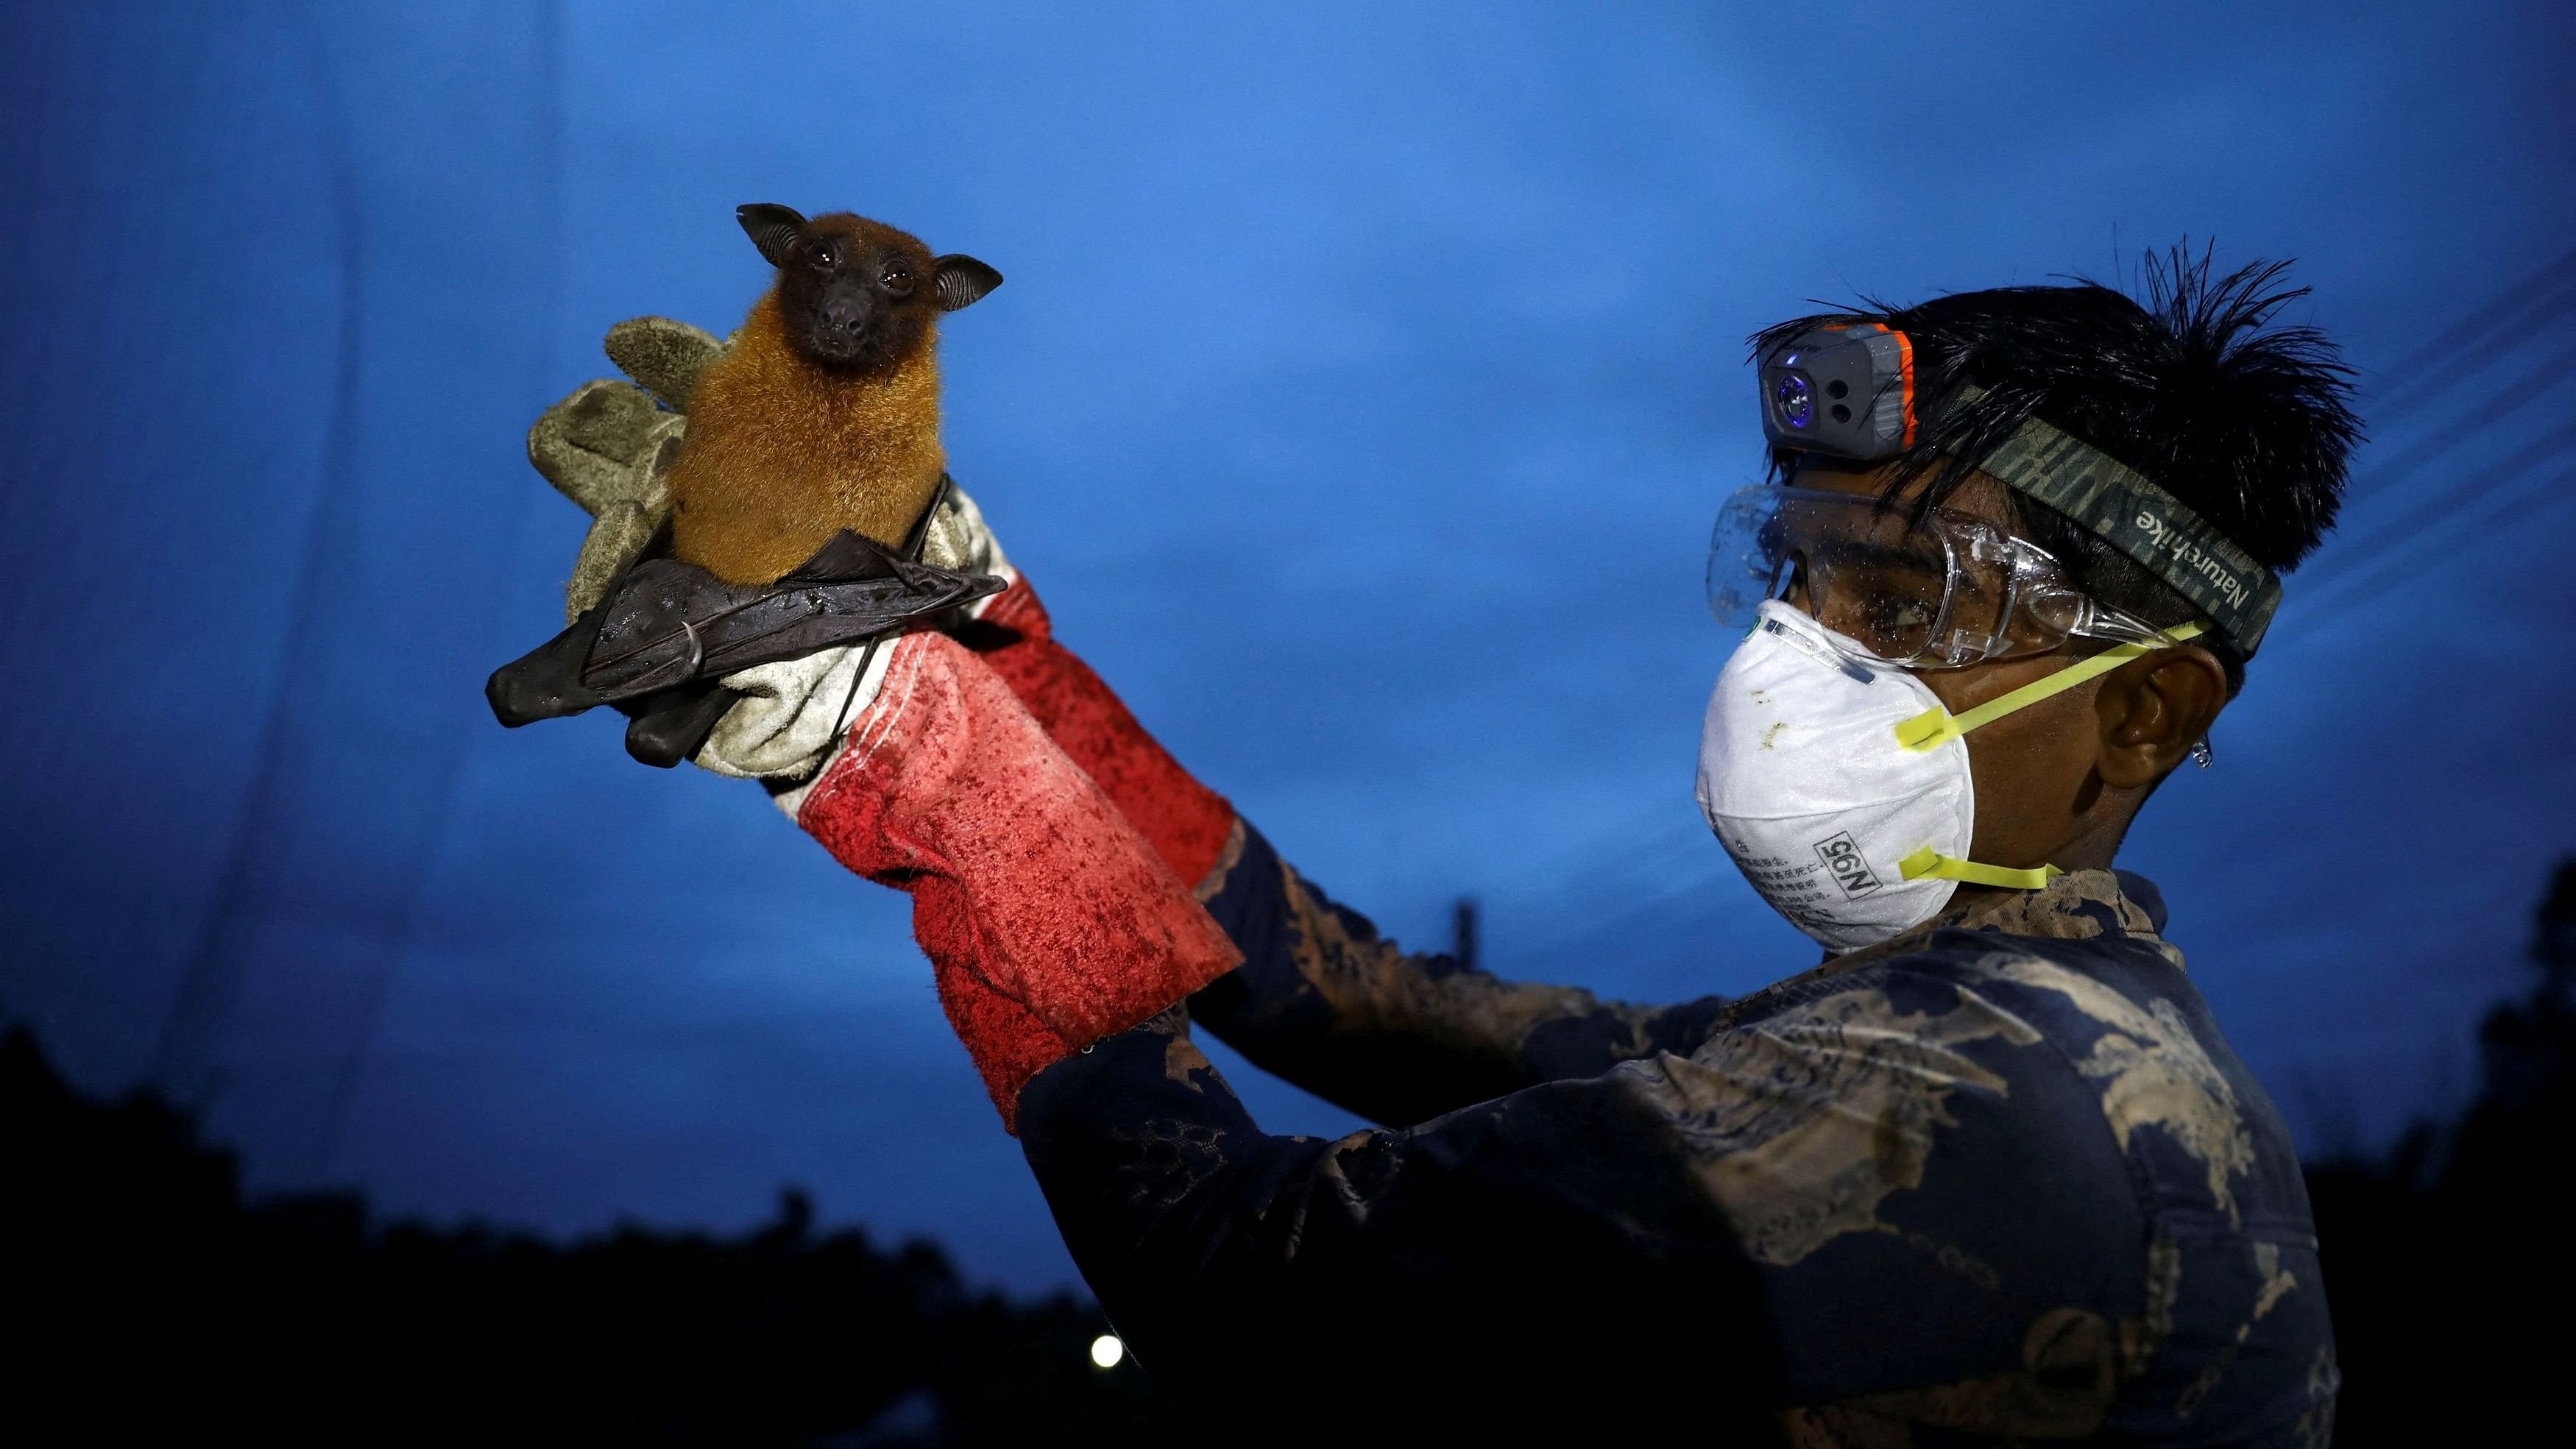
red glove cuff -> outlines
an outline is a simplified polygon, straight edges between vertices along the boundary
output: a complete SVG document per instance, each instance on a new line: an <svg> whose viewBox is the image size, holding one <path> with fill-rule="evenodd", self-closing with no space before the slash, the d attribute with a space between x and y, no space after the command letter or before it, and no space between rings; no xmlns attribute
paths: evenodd
<svg viewBox="0 0 2576 1449"><path fill-rule="evenodd" d="M798 823L852 870L912 894L916 937L934 962L943 1003L1009 1125L1020 1088L1036 1071L1080 1047L1141 1022L1239 964L1240 954L1098 783L1062 752L994 671L946 634L917 633L900 640L877 695L799 809Z"/></svg>
<svg viewBox="0 0 2576 1449"><path fill-rule="evenodd" d="M1196 888L1220 860L1236 823L1231 803L1196 780L1142 726L1090 666L1052 638L1051 620L1023 574L984 607L978 617L987 628L974 632L978 652L1067 756L1087 773L1186 885Z"/></svg>

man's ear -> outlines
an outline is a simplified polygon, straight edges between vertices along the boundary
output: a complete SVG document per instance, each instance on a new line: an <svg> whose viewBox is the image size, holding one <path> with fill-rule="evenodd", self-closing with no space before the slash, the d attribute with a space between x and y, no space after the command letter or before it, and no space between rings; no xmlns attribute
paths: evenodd
<svg viewBox="0 0 2576 1449"><path fill-rule="evenodd" d="M938 302L943 311L954 311L969 306L1003 283L1002 274L987 264L965 254L947 254L935 258Z"/></svg>
<svg viewBox="0 0 2576 1449"><path fill-rule="evenodd" d="M2097 771L2107 786L2134 789L2149 786L2178 765L2207 733L2227 701L2226 671L2215 655L2206 649L2188 645L2156 650L2107 674L2095 698L2101 738Z"/></svg>
<svg viewBox="0 0 2576 1449"><path fill-rule="evenodd" d="M760 203L740 205L737 209L738 221L766 261L775 267L785 265L791 247L801 234L806 220L801 213L785 205Z"/></svg>

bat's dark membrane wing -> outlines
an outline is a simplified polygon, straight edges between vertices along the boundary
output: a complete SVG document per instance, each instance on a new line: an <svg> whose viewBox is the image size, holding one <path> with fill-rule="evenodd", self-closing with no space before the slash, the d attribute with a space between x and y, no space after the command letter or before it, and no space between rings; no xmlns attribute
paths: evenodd
<svg viewBox="0 0 2576 1449"><path fill-rule="evenodd" d="M501 723L512 727L679 688L683 685L869 638L999 591L1004 580L907 561L858 534L843 531L800 568L772 585L732 586L697 567L666 558L645 559L622 575L601 603L544 646L494 673L486 695Z"/></svg>
<svg viewBox="0 0 2576 1449"><path fill-rule="evenodd" d="M606 701L604 697L582 685L578 675L612 599L603 599L543 646L494 672L487 681L486 699L502 726L515 728L537 720L575 715Z"/></svg>

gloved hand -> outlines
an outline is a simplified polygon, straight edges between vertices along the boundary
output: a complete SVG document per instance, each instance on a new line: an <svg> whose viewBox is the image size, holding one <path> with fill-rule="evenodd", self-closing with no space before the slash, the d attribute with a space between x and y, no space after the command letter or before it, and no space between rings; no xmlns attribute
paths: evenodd
<svg viewBox="0 0 2576 1449"><path fill-rule="evenodd" d="M1049 616L1026 579L1015 570L971 499L954 488L931 519L924 541L924 561L964 572L999 575L1010 582L1004 593L970 605L957 633L981 653L1076 764L1089 773L1185 882L1197 884L1221 861L1235 823L1231 805L1191 777L1141 726L1095 673L1053 638ZM648 316L620 323L607 335L608 356L644 387L608 380L590 382L541 417L529 435L529 453L539 472L596 518L567 587L567 618L578 618L647 544L669 511L665 478L686 429L685 407L698 377L723 348L711 335L682 323ZM745 670L723 680L746 697L723 716L693 757L704 769L768 782L790 812L848 720L872 701L887 659L855 645Z"/></svg>
<svg viewBox="0 0 2576 1449"><path fill-rule="evenodd" d="M941 1000L1008 1125L1014 1124L1019 1088L1040 1069L1108 1035L1133 1027L1233 969L1243 959L1230 940L1094 781L1061 751L992 669L953 638L928 630L904 636L888 650L880 689L848 730L847 741L810 787L795 791L797 823L851 869L913 896L915 936L933 962Z"/></svg>
<svg viewBox="0 0 2576 1449"><path fill-rule="evenodd" d="M722 717L693 758L699 765L719 774L763 780L782 790L811 780L850 720L875 698L888 662L888 644L872 649L865 644L839 647L798 658L743 670L723 678L724 686L745 696ZM996 575L1017 584L1018 579L971 499L952 485L932 514L923 538L923 561L959 572ZM1001 596L979 598L958 612L960 624L977 617Z"/></svg>
<svg viewBox="0 0 2576 1449"><path fill-rule="evenodd" d="M953 488L925 528L924 561L1010 580L1010 589L965 608L956 626L975 633L1014 685L947 635L925 632L754 667L722 681L741 694L693 757L711 771L763 780L778 805L854 871L913 895L916 936L932 960L943 1005L1009 1125L1021 1084L1047 1064L1157 1013L1239 964L1239 953L1186 889L1207 869L1233 820L1230 807L1178 770L1090 672L1052 640L1045 615L969 499ZM698 375L721 349L708 333L649 317L611 329L609 356L651 391L608 379L587 384L539 419L528 440L532 463L595 519L567 589L568 614L578 618L649 543L669 510L665 478L685 430L685 404ZM1013 692L1017 686L1045 706L1086 760L1069 759ZM1120 809L1131 802L1152 826L1150 844ZM1006 617L985 628L978 619L1007 602Z"/></svg>
<svg viewBox="0 0 2576 1449"><path fill-rule="evenodd" d="M954 488L932 517L924 542L924 561L967 573L996 575L1008 581L1004 592L974 601L951 626L951 632L982 656L1062 751L1094 781L1184 883L1200 888L1238 840L1232 804L1199 782L1149 734L1095 671L1053 637L1050 617L1026 576L1012 566L977 506ZM727 681L759 679L754 688L782 702L774 707L736 709L709 743L719 759L700 758L711 768L789 758L824 738L829 724L808 710L812 730L770 747L753 744L794 712L785 704L803 678L792 664L745 672ZM817 691L828 698L841 688L837 674ZM872 695L871 681L861 686L861 697Z"/></svg>
<svg viewBox="0 0 2576 1449"><path fill-rule="evenodd" d="M726 346L705 331L668 318L644 317L617 323L606 336L606 352L636 382L590 381L540 416L527 437L530 461L551 484L594 517L567 585L567 621L578 620L644 550L669 516L667 477L685 435L687 403L701 374ZM883 650L855 644L740 671L721 680L729 694L703 701L725 713L707 730L704 719L678 727L688 739L705 738L690 758L716 773L761 779L783 789L811 779L847 721L870 702L886 661ZM952 488L924 533L924 561L959 571L1014 576L971 500Z"/></svg>
<svg viewBox="0 0 2576 1449"><path fill-rule="evenodd" d="M704 368L723 352L723 345L703 330L666 318L642 317L615 324L607 335L606 349L612 361L643 385L603 379L587 383L543 414L532 427L526 442L531 463L554 486L594 518L567 585L567 624L600 600L612 580L644 549L670 512L667 475L681 448L687 400Z"/></svg>

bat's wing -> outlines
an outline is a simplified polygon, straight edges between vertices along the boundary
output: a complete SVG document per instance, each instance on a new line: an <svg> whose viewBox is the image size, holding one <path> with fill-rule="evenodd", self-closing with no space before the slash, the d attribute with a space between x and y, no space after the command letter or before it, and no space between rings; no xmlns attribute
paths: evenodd
<svg viewBox="0 0 2576 1449"><path fill-rule="evenodd" d="M644 559L623 573L602 601L549 643L493 674L486 691L498 719L508 727L625 701L886 633L1001 590L1003 579L962 573L904 559L860 535L843 530L798 570L770 585L730 586L702 569L667 558Z"/></svg>
<svg viewBox="0 0 2576 1449"><path fill-rule="evenodd" d="M601 622L613 600L602 599L544 645L495 671L487 681L486 699L502 726L515 728L537 720L575 715L606 701L604 697L580 684L579 675Z"/></svg>

